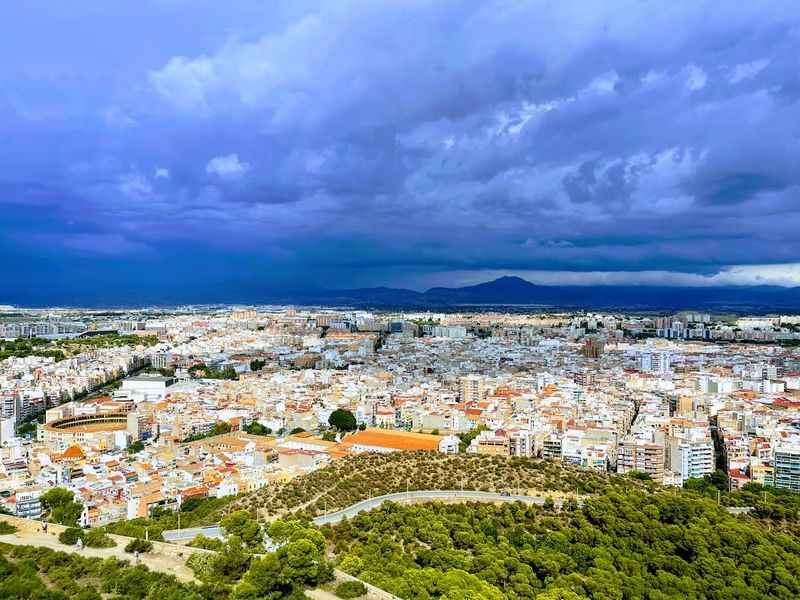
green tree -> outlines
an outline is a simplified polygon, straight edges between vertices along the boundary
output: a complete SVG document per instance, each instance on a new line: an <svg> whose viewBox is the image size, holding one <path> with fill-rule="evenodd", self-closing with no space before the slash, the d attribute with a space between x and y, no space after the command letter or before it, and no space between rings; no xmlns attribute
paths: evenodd
<svg viewBox="0 0 800 600"><path fill-rule="evenodd" d="M211 550L218 551L222 551L224 547L224 543L221 539L211 538L200 534L191 541L187 545L191 547Z"/></svg>
<svg viewBox="0 0 800 600"><path fill-rule="evenodd" d="M83 534L83 539L84 543L87 547L104 548L116 547L116 542L101 529L90 529Z"/></svg>
<svg viewBox="0 0 800 600"><path fill-rule="evenodd" d="M238 600L267 598L268 599L275 599L287 596L292 590L292 583L283 572L283 566L275 553L269 553L264 556L253 561L241 582L234 590L234 598Z"/></svg>
<svg viewBox="0 0 800 600"><path fill-rule="evenodd" d="M313 586L328 579L333 571L326 562L319 548L310 539L301 539L288 543L280 548L277 553L282 565L282 574L288 579L299 584Z"/></svg>
<svg viewBox="0 0 800 600"><path fill-rule="evenodd" d="M77 543L78 539L82 539L82 529L75 527L69 527L63 531L59 534L58 538L60 542L66 545L74 545Z"/></svg>
<svg viewBox="0 0 800 600"><path fill-rule="evenodd" d="M245 432L249 434L254 435L264 436L273 434L271 428L264 426L260 423L256 421L253 421L245 427Z"/></svg>
<svg viewBox="0 0 800 600"><path fill-rule="evenodd" d="M152 551L153 545L150 541L138 538L135 538L128 543L125 547L125 552L133 554L134 552L145 553Z"/></svg>
<svg viewBox="0 0 800 600"><path fill-rule="evenodd" d="M57 487L49 490L40 496L43 507L49 512L49 518L50 522L58 523L71 527L77 526L84 507L81 503L74 501L74 493L64 488Z"/></svg>
<svg viewBox="0 0 800 600"><path fill-rule="evenodd" d="M249 512L244 510L240 510L231 513L220 521L220 525L224 528L227 535L238 537L246 547L259 551L262 549L263 535L259 522L251 516Z"/></svg>
<svg viewBox="0 0 800 600"><path fill-rule="evenodd" d="M476 438L481 432L489 430L487 426L482 424L471 430L471 431L459 434L459 452L464 453L474 438Z"/></svg>
<svg viewBox="0 0 800 600"><path fill-rule="evenodd" d="M235 535L229 536L225 548L220 552L214 556L211 565L212 581L220 581L226 583L232 583L238 581L249 568L252 558L252 553L241 543L243 542Z"/></svg>
<svg viewBox="0 0 800 600"><path fill-rule="evenodd" d="M140 452L144 449L144 444L141 440L137 440L131 444L127 449L129 453L134 454Z"/></svg>
<svg viewBox="0 0 800 600"><path fill-rule="evenodd" d="M350 600L361 597L367 593L367 589L365 585L359 581L346 581L339 584L335 589L335 594L336 596L345 600Z"/></svg>
<svg viewBox="0 0 800 600"><path fill-rule="evenodd" d="M354 415L349 410L343 409L338 409L333 411L329 417L328 422L330 426L335 428L339 431L347 432L357 430L358 425Z"/></svg>

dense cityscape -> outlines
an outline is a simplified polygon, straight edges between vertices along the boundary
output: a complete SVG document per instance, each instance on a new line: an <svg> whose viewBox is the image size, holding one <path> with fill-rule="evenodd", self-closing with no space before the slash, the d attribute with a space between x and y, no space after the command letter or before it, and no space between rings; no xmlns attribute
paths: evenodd
<svg viewBox="0 0 800 600"><path fill-rule="evenodd" d="M655 316L591 313L398 313L271 307L97 314L90 311L43 310L20 313L8 309L2 323L4 359L0 362L2 505L9 513L38 519L42 513L40 496L57 485L71 490L83 506L82 526L104 525L121 519L152 516L154 508L179 507L191 498L235 496L308 473L342 457L363 452L428 451L543 458L605 473L639 472L667 487L722 471L731 490L753 483L800 492L800 317L737 317L695 313ZM328 423L337 410L353 416L354 431L337 430Z"/></svg>
<svg viewBox="0 0 800 600"><path fill-rule="evenodd" d="M639 0L142 0L0 1L0 600L800 600L800 8L797 0L742 2Z"/></svg>

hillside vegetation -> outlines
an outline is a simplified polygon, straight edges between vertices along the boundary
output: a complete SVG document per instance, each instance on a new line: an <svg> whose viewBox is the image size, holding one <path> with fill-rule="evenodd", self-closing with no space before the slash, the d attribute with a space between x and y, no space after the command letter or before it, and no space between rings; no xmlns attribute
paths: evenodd
<svg viewBox="0 0 800 600"><path fill-rule="evenodd" d="M278 600L284 599L301 600L306 597L304 591L332 580L332 566L325 556L325 540L319 530L307 527L298 521L277 521L270 526L269 535L280 547L274 552L265 552L260 543L260 525L246 513L234 513L227 524L230 537L218 553L195 553L188 556L187 563L200 583L183 583L170 574L152 571L143 565L131 566L128 561L84 557L73 553L58 552L45 548L0 544L0 599L31 600ZM135 545L129 544L125 551L132 552ZM176 547L176 553L188 550ZM136 548L146 551L140 544Z"/></svg>
<svg viewBox="0 0 800 600"><path fill-rule="evenodd" d="M411 506L391 504L323 530L335 550L341 569L406 599L459 598L563 600L654 600L703 599L726 600L795 599L800 597L800 541L784 533L773 533L755 521L730 516L712 500L687 492L646 494L630 491L588 499L584 507L555 512L514 503L500 506L481 504L446 505L434 503Z"/></svg>
<svg viewBox="0 0 800 600"><path fill-rule="evenodd" d="M11 546L0 543L0 598L26 600L101 600L106 598L175 600L202 600L213 597L208 588L179 582L174 576L150 571L143 566L132 567L129 562L110 559L89 558L42 548L26 546Z"/></svg>
<svg viewBox="0 0 800 600"><path fill-rule="evenodd" d="M225 542L202 540L197 546L218 550L217 554L193 554L187 562L200 584L184 584L171 577L115 560L105 561L33 548L0 545L0 598L176 600L186 598L213 600L302 599L305 590L330 583L333 565L408 600L522 600L636 600L800 598L800 540L796 537L798 496L755 487L719 497L722 503L755 506L754 516L732 516L718 504L713 479L691 481L686 490L666 490L638 476L609 476L567 468L560 463L469 456L447 457L431 454L352 457L276 488L272 494L259 493L237 498L193 500L184 504L182 523L218 522L229 535ZM337 525L316 528L307 521L328 489L333 494L329 510L375 494L404 489L407 476L410 488L461 487L453 482L463 473L473 473L472 487L497 490L566 492L562 510L549 501L544 506L428 503L411 506L390 503ZM165 526L173 527L176 514L161 514L154 519L124 522L111 527L124 534L157 536ZM296 514L266 523L257 521L253 501L272 500L269 510L277 512L293 506ZM583 507L574 502L574 486L581 491ZM241 503L250 508L230 511ZM265 532L272 543L265 547ZM310 510L300 508L310 500Z"/></svg>
<svg viewBox="0 0 800 600"><path fill-rule="evenodd" d="M269 487L237 499L226 510L244 509L262 515L279 515L289 511L303 509L305 516L316 516L328 511L340 509L367 498L406 490L455 489L526 493L541 492L562 493L574 497L576 491L582 494L594 494L605 491L652 487L652 483L631 478L604 474L583 470L561 463L528 458L508 458L479 455L445 455L427 452L399 453L387 454L364 454L343 458L307 475L295 478L284 484Z"/></svg>

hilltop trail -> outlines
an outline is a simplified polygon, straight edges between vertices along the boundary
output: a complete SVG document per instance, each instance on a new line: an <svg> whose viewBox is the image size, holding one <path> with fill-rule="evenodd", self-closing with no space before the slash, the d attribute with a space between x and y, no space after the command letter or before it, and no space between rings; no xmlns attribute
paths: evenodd
<svg viewBox="0 0 800 600"><path fill-rule="evenodd" d="M77 547L59 543L56 532L46 533L21 529L13 534L0 535L0 543L24 546L37 546L87 557L112 558L128 561L131 565L135 564L133 556L124 551L125 544L131 539L120 536L110 535L119 545L112 548L93 548L85 547L79 551ZM182 582L197 582L192 571L186 564L186 559L195 549L184 552L184 556L177 556L182 549L176 545L175 553L171 555L146 553L140 554L140 563L146 566L151 570L173 575Z"/></svg>

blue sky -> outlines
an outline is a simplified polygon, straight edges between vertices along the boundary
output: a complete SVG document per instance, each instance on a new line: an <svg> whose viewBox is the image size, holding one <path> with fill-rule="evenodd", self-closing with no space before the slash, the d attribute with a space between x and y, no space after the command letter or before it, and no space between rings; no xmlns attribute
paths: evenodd
<svg viewBox="0 0 800 600"><path fill-rule="evenodd" d="M800 285L800 7L796 2L500 1L347 1L77 0L67 3L35 1L0 3L0 302L43 303L256 300L275 289L393 285L423 289L432 285L461 285L513 273L541 283L623 283L693 285Z"/></svg>

